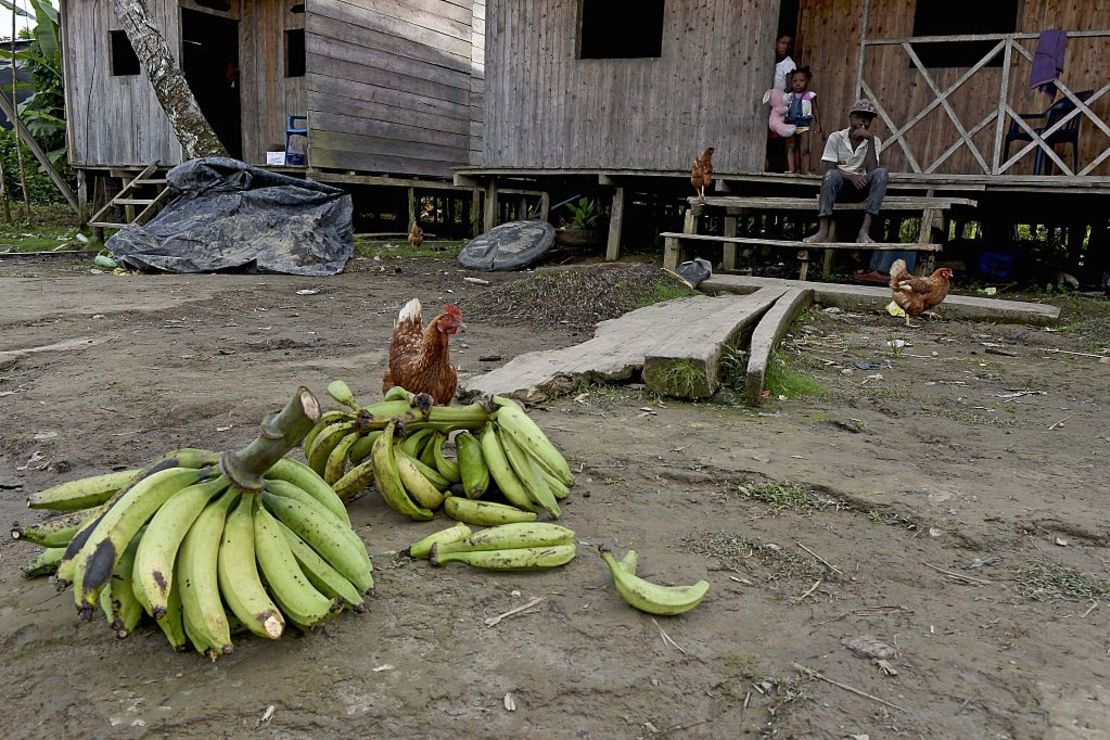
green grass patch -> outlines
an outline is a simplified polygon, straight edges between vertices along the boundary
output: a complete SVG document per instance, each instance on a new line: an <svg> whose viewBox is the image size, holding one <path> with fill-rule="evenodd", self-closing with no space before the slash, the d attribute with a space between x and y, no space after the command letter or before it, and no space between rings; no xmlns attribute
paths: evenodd
<svg viewBox="0 0 1110 740"><path fill-rule="evenodd" d="M674 299L692 296L698 294L680 284L672 282L660 282L651 287L649 291L636 297L634 308L641 308Z"/></svg>
<svg viewBox="0 0 1110 740"><path fill-rule="evenodd" d="M720 363L722 379L722 385L726 388L736 391L742 391L745 387L749 355L744 350L725 345L722 350Z"/></svg>
<svg viewBox="0 0 1110 740"><path fill-rule="evenodd" d="M778 352L773 352L769 362L764 383L765 389L769 390L772 397L784 396L788 398L823 397L827 395L828 391L821 383L811 376L796 370L784 355Z"/></svg>
<svg viewBox="0 0 1110 740"><path fill-rule="evenodd" d="M1078 296L1057 296L1049 301L1061 308L1061 314L1059 328L1061 332L1073 335L1080 339L1091 349L1100 350L1110 346L1110 300L1091 299Z"/></svg>
<svg viewBox="0 0 1110 740"><path fill-rule="evenodd" d="M658 372L659 385L669 394L684 398L691 398L697 390L705 385L705 375L703 367L694 361L686 359L670 361Z"/></svg>
<svg viewBox="0 0 1110 740"><path fill-rule="evenodd" d="M872 400L901 400L909 397L909 393L906 389L892 386L869 385L864 387L862 391L863 395Z"/></svg>
<svg viewBox="0 0 1110 740"><path fill-rule="evenodd" d="M1098 599L1110 594L1110 587L1105 583L1066 567L1052 564L1036 564L1028 568L1017 569L1018 579L1017 591L1023 596L1038 601L1047 601L1061 598Z"/></svg>
<svg viewBox="0 0 1110 740"><path fill-rule="evenodd" d="M12 202L11 207L13 222L0 222L0 251L9 252L37 252L52 251L56 249L75 249L78 245L74 243L77 232L76 215L65 206L51 205L32 205L30 222L23 219L22 203Z"/></svg>
<svg viewBox="0 0 1110 740"><path fill-rule="evenodd" d="M743 498L769 505L779 510L808 511L822 508L822 503L805 489L795 484L770 481L765 483L753 484L737 484L737 491Z"/></svg>
<svg viewBox="0 0 1110 740"><path fill-rule="evenodd" d="M368 257L429 257L456 258L466 242L464 241L436 241L426 240L418 247L414 247L404 238L394 240L368 239L356 237L355 251L359 256Z"/></svg>

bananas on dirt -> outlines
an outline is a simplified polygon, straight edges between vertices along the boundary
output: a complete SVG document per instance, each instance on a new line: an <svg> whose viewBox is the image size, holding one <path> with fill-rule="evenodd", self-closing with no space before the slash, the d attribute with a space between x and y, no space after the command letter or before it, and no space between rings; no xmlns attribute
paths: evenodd
<svg viewBox="0 0 1110 740"><path fill-rule="evenodd" d="M707 581L701 580L691 586L665 586L656 584L636 575L638 556L635 550L630 550L621 561L616 560L609 549L603 546L598 548L602 558L608 567L619 595L631 606L641 611L655 615L670 616L681 614L691 610L699 604L708 592L710 585Z"/></svg>
<svg viewBox="0 0 1110 740"><path fill-rule="evenodd" d="M576 481L565 459L536 423L514 401L499 396L460 407L433 406L427 396L415 395L395 386L378 405L359 407L346 384L337 380L327 388L334 399L348 408L325 413L305 440L305 454L310 466L335 488L338 495L346 501L372 481L387 506L403 516L416 521L430 520L439 508L460 522L483 526L535 520L543 510L556 519L562 514L558 501L566 497ZM499 492L505 503L478 500L494 490ZM453 434L454 455L450 454L448 439Z"/></svg>
<svg viewBox="0 0 1110 740"><path fill-rule="evenodd" d="M492 570L533 570L551 568L566 564L576 556L575 533L570 529L553 523L537 522L517 522L492 526L474 533L467 525L461 523L431 535L410 546L407 551L408 556L418 559L427 559L437 567L452 562L461 562L475 567Z"/></svg>
<svg viewBox="0 0 1110 740"><path fill-rule="evenodd" d="M345 408L325 412L304 440L304 453L310 467L330 485L343 500L348 500L363 489L374 476L369 459L375 442L391 421L413 437L408 450L428 465L442 464L444 470L451 474L447 484L459 482L459 473L453 462L442 456L442 446L447 434L457 430L479 428L489 420L490 412L480 404L454 407L434 406L431 397L424 394L413 394L399 387L392 388L381 401L370 406L359 406L346 382L337 379L328 386L328 394ZM434 452L438 447L441 459L437 461Z"/></svg>
<svg viewBox="0 0 1110 740"><path fill-rule="evenodd" d="M260 436L243 450L221 453L192 448L179 449L141 468L72 481L29 496L28 506L69 512L37 526L13 527L12 536L39 544L44 548L23 566L27 577L53 572L60 587L72 586L78 613L88 621L99 607L117 636L126 637L146 614L154 619L174 648L184 651L189 645L214 659L233 650L232 633L245 631L276 640L290 623L307 631L346 609L364 611L363 596L373 588L372 565L363 542L352 529L342 500L310 467L283 456L306 436L320 416L319 402L306 388L300 388L285 409L264 419Z"/></svg>

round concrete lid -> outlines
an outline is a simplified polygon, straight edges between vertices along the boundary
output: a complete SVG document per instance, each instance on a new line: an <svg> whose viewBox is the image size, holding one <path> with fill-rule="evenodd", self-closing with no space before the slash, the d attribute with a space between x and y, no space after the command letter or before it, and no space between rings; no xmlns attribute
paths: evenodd
<svg viewBox="0 0 1110 740"><path fill-rule="evenodd" d="M554 242L555 228L545 221L530 220L509 222L498 226L472 240L459 254L458 261L465 268L481 270L514 270L526 268L541 258L550 248Z"/></svg>

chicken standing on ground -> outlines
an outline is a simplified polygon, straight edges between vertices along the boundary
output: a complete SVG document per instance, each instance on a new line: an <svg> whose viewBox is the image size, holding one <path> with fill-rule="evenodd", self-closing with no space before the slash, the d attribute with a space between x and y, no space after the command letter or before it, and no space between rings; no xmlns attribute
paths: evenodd
<svg viewBox="0 0 1110 740"><path fill-rule="evenodd" d="M712 157L715 151L714 147L707 147L701 156L694 160L691 172L691 184L698 192L701 204L705 202L705 188L709 186L712 182Z"/></svg>
<svg viewBox="0 0 1110 740"><path fill-rule="evenodd" d="M949 282L954 272L949 268L936 269L929 277L916 278L907 271L907 263L899 258L892 265L890 271L890 284L895 304L905 312L907 326L911 326L909 318L926 313L931 313L930 309L940 304L946 296L949 289Z"/></svg>
<svg viewBox="0 0 1110 740"><path fill-rule="evenodd" d="M408 235L408 242L414 247L418 247L422 245L424 236L422 228L419 225L418 221L414 219Z"/></svg>
<svg viewBox="0 0 1110 740"><path fill-rule="evenodd" d="M448 405L454 397L457 387L457 373L450 361L448 343L450 336L464 328L461 311L455 305L449 305L424 328L422 321L422 308L418 299L411 299L400 311L392 336L389 353L389 367L383 376L383 393L398 385L413 393L425 393L431 395L437 405Z"/></svg>

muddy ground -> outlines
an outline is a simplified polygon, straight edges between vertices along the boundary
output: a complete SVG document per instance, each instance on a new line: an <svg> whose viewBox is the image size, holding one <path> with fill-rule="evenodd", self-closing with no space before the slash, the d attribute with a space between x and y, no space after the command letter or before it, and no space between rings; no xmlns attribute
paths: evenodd
<svg viewBox="0 0 1110 740"><path fill-rule="evenodd" d="M271 643L242 638L235 653L217 663L170 651L156 628L117 642L101 622L79 623L69 593L56 594L48 580L23 581L17 571L28 550L16 543L0 544L0 696L7 736L536 737L886 737L1096 738L1110 727L1108 457L1110 365L1047 348L1097 354L1105 340L1080 332L936 321L908 331L887 316L814 311L794 331L784 354L790 366L816 379L815 396L771 399L759 410L657 399L634 387L595 387L550 403L534 414L582 473L563 517L581 539L579 559L554 572L508 576L407 561L396 552L445 522L402 522L369 493L350 509L375 561L379 591L368 614L337 619L312 635ZM7 260L0 265L0 352L81 339L82 347L0 358L0 520L35 519L22 505L25 493L69 478L130 465L186 443L222 449L249 441L262 414L281 406L300 382L321 393L329 379L344 378L366 401L375 398L395 310L408 298L466 303L479 292L448 259L360 259L338 278L88 275L88 263ZM714 587L701 607L682 617L654 620L621 602L592 546L602 541L641 551L641 575L676 584L708 578ZM490 369L518 353L583 341L565 326L486 319L471 310L454 352L464 374ZM892 647L891 676L841 643L866 634ZM482 622L538 596L542 603L491 628ZM801 665L870 698L800 672ZM899 351L886 346L893 337L910 342Z"/></svg>

